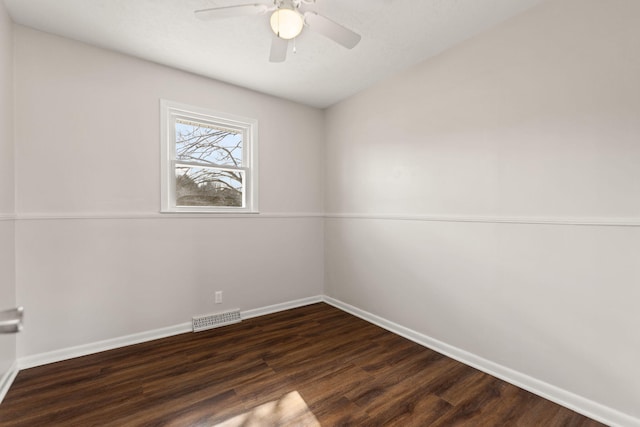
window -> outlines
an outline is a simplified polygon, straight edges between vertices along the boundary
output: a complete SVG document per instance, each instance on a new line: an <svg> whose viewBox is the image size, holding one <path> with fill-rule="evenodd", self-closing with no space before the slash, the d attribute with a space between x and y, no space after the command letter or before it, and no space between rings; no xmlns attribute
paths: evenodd
<svg viewBox="0 0 640 427"><path fill-rule="evenodd" d="M161 104L162 140L162 212L216 212L220 213L257 212L257 121L162 100Z"/></svg>

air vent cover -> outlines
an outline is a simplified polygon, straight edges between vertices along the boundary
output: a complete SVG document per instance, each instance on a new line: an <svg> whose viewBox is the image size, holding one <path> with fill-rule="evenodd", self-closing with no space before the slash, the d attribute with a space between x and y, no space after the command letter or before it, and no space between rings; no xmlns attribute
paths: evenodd
<svg viewBox="0 0 640 427"><path fill-rule="evenodd" d="M225 312L207 315L193 317L192 320L193 332L197 332L222 326L241 322L240 310L233 310Z"/></svg>

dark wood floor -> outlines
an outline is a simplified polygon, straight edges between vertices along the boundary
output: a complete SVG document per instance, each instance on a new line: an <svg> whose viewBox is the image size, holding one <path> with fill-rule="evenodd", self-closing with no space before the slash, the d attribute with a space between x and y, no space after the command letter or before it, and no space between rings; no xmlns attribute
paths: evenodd
<svg viewBox="0 0 640 427"><path fill-rule="evenodd" d="M370 324L325 304L315 304L204 332L185 334L21 371L0 407L0 426L215 426L250 426L277 425L336 426L340 425L369 426L395 425L404 426L597 426L601 424Z"/></svg>

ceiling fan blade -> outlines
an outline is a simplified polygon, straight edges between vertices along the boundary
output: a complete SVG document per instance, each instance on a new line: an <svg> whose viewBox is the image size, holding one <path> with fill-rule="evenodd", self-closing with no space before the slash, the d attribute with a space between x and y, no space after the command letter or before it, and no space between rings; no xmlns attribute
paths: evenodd
<svg viewBox="0 0 640 427"><path fill-rule="evenodd" d="M206 20L222 19L241 16L258 15L266 13L270 8L264 4L246 4L244 5L240 5L219 7L197 10L194 13L199 19Z"/></svg>
<svg viewBox="0 0 640 427"><path fill-rule="evenodd" d="M314 12L307 12L304 14L305 18L305 24L312 30L329 38L347 48L351 49L357 45L361 39L360 35L329 19Z"/></svg>
<svg viewBox="0 0 640 427"><path fill-rule="evenodd" d="M288 40L283 39L274 34L272 38L271 50L269 60L271 62L283 62L286 58L288 46Z"/></svg>

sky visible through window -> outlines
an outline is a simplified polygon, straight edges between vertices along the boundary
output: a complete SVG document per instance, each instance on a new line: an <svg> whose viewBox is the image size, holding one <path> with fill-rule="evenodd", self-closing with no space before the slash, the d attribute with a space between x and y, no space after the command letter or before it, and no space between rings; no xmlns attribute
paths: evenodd
<svg viewBox="0 0 640 427"><path fill-rule="evenodd" d="M177 120L176 123L176 159L186 161L196 161L199 163L221 166L228 165L237 167L242 166L242 132L204 124Z"/></svg>

